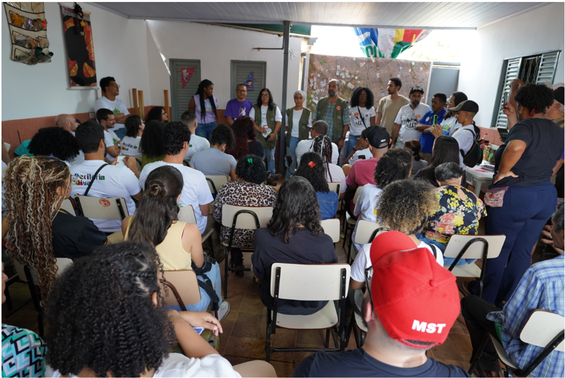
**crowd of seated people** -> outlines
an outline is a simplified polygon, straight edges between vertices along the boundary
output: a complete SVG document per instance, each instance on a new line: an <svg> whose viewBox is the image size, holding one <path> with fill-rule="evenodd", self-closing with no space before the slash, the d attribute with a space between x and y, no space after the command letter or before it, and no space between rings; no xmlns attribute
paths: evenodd
<svg viewBox="0 0 565 378"><path fill-rule="evenodd" d="M295 92L295 106L286 110L287 172L275 173L274 152L283 117L269 89L263 87L255 105L249 106L240 85L227 126L219 122L212 82L204 79L180 120L170 120L165 107L154 107L145 118L101 107L96 111L96 120L76 125L66 114L57 117L57 127L41 129L24 148L29 150L9 163L3 173L3 230L11 260L36 270L48 326L45 343L33 332L3 325L3 336L19 332L34 341L34 366L19 374L57 376L137 376L248 375L255 369L265 376L274 374L272 366L255 362L233 367L192 329L200 326L221 334L221 322L231 309L222 298L222 281L216 252L203 250L202 236L215 227L224 246L233 235L230 263L236 277L245 276L242 250L252 250L253 271L262 303L272 309L271 267L274 263L331 264L338 261L333 242L320 225L322 220L338 217L348 210L353 217L380 224L380 232L370 244L360 245L351 269L350 289L366 291L362 313L369 326L366 347L352 353L310 356L297 367L296 376L345 376L370 374L426 376L466 376L464 371L426 357L425 350L443 342L460 311L456 279L446 268L453 262L442 256L453 235L479 235L479 224L486 218L486 235L506 235L501 254L486 265L483 298L479 298L478 280L459 287L467 295L461 305L476 349L485 333L493 334L496 322L503 324L499 339L505 348L521 348L517 336L523 323L512 325L519 302L532 301L531 310L539 307L565 316L562 298L550 307L529 288L552 286L555 299L564 292L562 275L547 282L543 272L563 270L563 256L531 266L531 251L550 217L555 227L545 233L558 253L563 249L563 205L557 209L557 192L550 179L562 165L563 130L547 117L562 116L563 91L554 91L545 86L513 82L509 102L503 105L511 130L495 155L494 178L483 201L465 186L465 158L479 134L474 119L480 106L461 92L434 95L433 109L400 127L413 127L422 137L394 145L384 120L397 118L385 100L375 115L371 89L358 87L349 105L339 95L339 81L328 82L328 97L321 100L313 114L303 106L305 93ZM193 269L198 276L201 301L184 311L164 305L161 285L162 271ZM129 216L123 220L91 219L61 209L67 197L124 197ZM222 206L273 207L267 227L232 232L222 224ZM422 335L399 323L402 317L416 318L425 314L444 324L445 333ZM279 301L278 313L309 316L325 306L325 301ZM552 368L543 367L546 374L563 375L563 352L551 352ZM225 175L228 181L213 198L205 175ZM421 289L420 306L389 302ZM490 345L480 363L483 370L498 372ZM58 278L56 258L71 258L75 263ZM181 208L191 206L196 224L178 220ZM120 137L113 130L117 119L125 125L125 136ZM186 356L170 352L170 343L176 339ZM104 89L116 101L112 80L104 80ZM391 80L389 94L394 101L399 80ZM514 361L525 364L532 360L516 352ZM328 183L340 183L340 194L330 190ZM431 282L418 288L410 278ZM218 319L205 311L218 309ZM423 143L431 153L420 154ZM458 263L467 265L475 261L462 259ZM373 281L366 279L371 268ZM412 92L424 94L419 86Z"/></svg>

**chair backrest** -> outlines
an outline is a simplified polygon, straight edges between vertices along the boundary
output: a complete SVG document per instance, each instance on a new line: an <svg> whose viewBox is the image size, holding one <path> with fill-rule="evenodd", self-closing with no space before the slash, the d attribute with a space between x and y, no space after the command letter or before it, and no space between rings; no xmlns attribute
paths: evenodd
<svg viewBox="0 0 565 378"><path fill-rule="evenodd" d="M339 219L333 218L332 219L328 219L321 221L321 225L324 230L324 233L328 235L332 238L333 243L335 243L339 242L340 238L340 223Z"/></svg>
<svg viewBox="0 0 565 378"><path fill-rule="evenodd" d="M363 187L364 186L360 186L357 188L352 201L355 205L360 195L361 191Z"/></svg>
<svg viewBox="0 0 565 378"><path fill-rule="evenodd" d="M558 314L543 310L534 310L527 322L524 326L520 334L520 338L523 342L544 348L561 332L565 329L565 318ZM564 343L562 340L555 350L564 352Z"/></svg>
<svg viewBox="0 0 565 378"><path fill-rule="evenodd" d="M205 175L207 181L211 192L215 194L217 194L222 186L228 182L228 180L227 176L223 175Z"/></svg>
<svg viewBox="0 0 565 378"><path fill-rule="evenodd" d="M64 200L61 206L61 208L69 213L74 216L76 216L76 212L75 208L76 206L73 199L71 197Z"/></svg>
<svg viewBox="0 0 565 378"><path fill-rule="evenodd" d="M358 220L356 224L356 229L355 233L354 242L358 244L370 244L378 233L382 230L385 231L388 229L382 225L378 223L365 220Z"/></svg>
<svg viewBox="0 0 565 378"><path fill-rule="evenodd" d="M479 259L483 258L483 248L484 244L481 240L485 240L488 244L488 252L487 259L490 259L498 257L500 253L506 237L505 235L453 235L449 241L444 252L444 257L456 258L461 251L469 244L468 249L462 257L472 259Z"/></svg>
<svg viewBox="0 0 565 378"><path fill-rule="evenodd" d="M181 304L178 299L182 299L182 304L189 305L199 303L201 299L199 286L196 274L193 270L178 270L174 271L164 271L164 276L166 281L165 285L169 286L169 290L165 290L164 295L165 303L170 306L176 306Z"/></svg>
<svg viewBox="0 0 565 378"><path fill-rule="evenodd" d="M73 264L72 260L68 258L56 258L56 264L58 268L57 275L59 275L68 267ZM25 282L28 282L25 272L24 266L17 261L13 260L14 267L19 279ZM35 285L39 285L37 274L37 269L29 268L32 278L32 280Z"/></svg>
<svg viewBox="0 0 565 378"><path fill-rule="evenodd" d="M235 227L237 229L258 229L256 221L258 221L260 227L266 227L272 216L273 208L271 207L247 207L224 204L222 208L222 225L231 228L234 224L234 217L239 213L236 220ZM253 215L254 213L257 217L257 220Z"/></svg>
<svg viewBox="0 0 565 378"><path fill-rule="evenodd" d="M271 266L271 274L270 293L274 297L277 274L277 269L280 268L279 295L279 299L310 301L339 300L346 297L349 288L350 268L350 264L298 264L276 263Z"/></svg>
<svg viewBox="0 0 565 378"><path fill-rule="evenodd" d="M188 205L181 207L179 211L178 216L179 221L180 221L192 224L197 224L193 207L191 205Z"/></svg>
<svg viewBox="0 0 565 378"><path fill-rule="evenodd" d="M340 194L341 184L341 182L328 182L328 184L330 191L333 191L337 193L339 197Z"/></svg>
<svg viewBox="0 0 565 378"><path fill-rule="evenodd" d="M129 216L127 205L123 197L117 197L105 198L89 196L75 196L74 198L79 214L88 218L95 219L118 220L122 220Z"/></svg>

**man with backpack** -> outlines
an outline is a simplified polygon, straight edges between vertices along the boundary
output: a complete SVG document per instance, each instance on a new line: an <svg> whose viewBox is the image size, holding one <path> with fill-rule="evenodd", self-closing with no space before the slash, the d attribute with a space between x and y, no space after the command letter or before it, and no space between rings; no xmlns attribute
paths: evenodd
<svg viewBox="0 0 565 378"><path fill-rule="evenodd" d="M473 119L480 109L477 103L471 100L462 101L457 107L447 109L451 112L457 113L457 121L463 126L455 132L452 136L459 143L460 157L460 167L465 168L468 166L472 168L476 164L480 163L482 155L480 153L474 154L477 149L475 145L479 143L475 141L480 140L480 130L474 123ZM480 151L480 146L477 146L479 153Z"/></svg>

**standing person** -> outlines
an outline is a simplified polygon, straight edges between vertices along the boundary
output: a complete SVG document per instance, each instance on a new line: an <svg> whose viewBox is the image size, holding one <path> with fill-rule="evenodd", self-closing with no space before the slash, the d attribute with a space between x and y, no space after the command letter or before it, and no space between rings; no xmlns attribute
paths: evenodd
<svg viewBox="0 0 565 378"><path fill-rule="evenodd" d="M125 120L130 114L125 104L118 98L120 85L118 85L113 77L105 77L100 80L100 87L102 92L102 96L96 100L94 107L94 112L98 112L99 109L110 109L114 115L116 124L115 125L115 130L119 140L125 135Z"/></svg>
<svg viewBox="0 0 565 378"><path fill-rule="evenodd" d="M253 105L252 101L246 99L247 93L247 88L245 84L238 84L236 88L236 98L232 99L227 103L225 111L224 116L228 125L232 126L235 120L239 117L244 116L248 116Z"/></svg>
<svg viewBox="0 0 565 378"><path fill-rule="evenodd" d="M473 141L480 135L476 134L480 132L473 119L480 109L477 103L471 100L467 100L462 102L456 107L448 109L452 112L457 112L457 117L456 115L457 122L461 124L461 128L460 128L454 132L453 137L457 140L460 152L460 164L463 169L467 167L463 161L465 157L473 145Z"/></svg>
<svg viewBox="0 0 565 378"><path fill-rule="evenodd" d="M148 164L157 161L163 160L165 156L165 148L163 136L164 124L155 120L153 121L148 121L145 126L144 131L140 143L140 148L142 155L142 161L141 165L142 169Z"/></svg>
<svg viewBox="0 0 565 378"><path fill-rule="evenodd" d="M194 154L194 153L205 150L210 148L210 142L206 138L196 135L195 132L198 126L196 112L188 110L181 115L181 120L180 120L183 124L187 125L191 134L189 148L184 159L189 161Z"/></svg>
<svg viewBox="0 0 565 378"><path fill-rule="evenodd" d="M486 235L505 234L506 238L499 257L489 260L485 271L483 298L488 302L502 308L501 303L508 300L531 261L531 250L544 226L554 211L557 199L556 189L550 180L553 170L564 151L563 130L553 122L543 118L547 108L554 103L553 91L544 85L528 84L519 89L515 97L519 122L511 129L506 141L495 153L495 174L491 185L485 198L487 207ZM472 282L469 287L471 293L476 294L479 287ZM497 200L491 201L488 193L496 194Z"/></svg>
<svg viewBox="0 0 565 378"><path fill-rule="evenodd" d="M410 100L398 93L402 86L402 81L398 78L391 78L388 83L387 90L388 96L381 98L377 107L376 125L385 127L391 136L392 134L396 118L400 109L404 106L409 104Z"/></svg>
<svg viewBox="0 0 565 378"><path fill-rule="evenodd" d="M164 107L159 106L155 106L148 112L145 121L147 122L153 120L154 120L165 123L169 121L168 115L166 112Z"/></svg>
<svg viewBox="0 0 565 378"><path fill-rule="evenodd" d="M460 103L468 99L464 92L453 92L450 97L446 102L447 112L442 122L432 130L432 135L436 138L441 135L452 136L454 132L461 128L461 124L457 122L457 113L449 112L449 108L457 107Z"/></svg>
<svg viewBox="0 0 565 378"><path fill-rule="evenodd" d="M271 92L268 88L263 88L260 92L256 103L252 108L250 112L250 116L254 121L254 126L257 132L257 138L263 146L265 155L267 159L267 168L270 173L276 173L275 168L275 145L278 133L281 127L282 115L279 108L274 102Z"/></svg>
<svg viewBox="0 0 565 378"><path fill-rule="evenodd" d="M337 258L332 240L329 236L325 234L320 224L320 212L314 188L304 177L294 176L283 182L279 190L272 217L266 228L260 228L255 233L255 250L252 256L253 270L259 281L259 289L261 300L265 306L272 309L273 299L270 294L271 269L272 263L317 264L328 264L337 263ZM279 300L277 311L282 314L303 315L313 314L325 306L327 302Z"/></svg>
<svg viewBox="0 0 565 378"><path fill-rule="evenodd" d="M421 102L424 94L424 89L418 86L415 86L411 88L409 96L410 102L409 104L401 107L394 122L394 128L392 134L392 145L398 148L402 148L405 140L414 139L420 140L421 132L416 129L418 122L423 116L427 112L431 109L429 106Z"/></svg>
<svg viewBox="0 0 565 378"><path fill-rule="evenodd" d="M346 100L338 96L340 89L339 81L335 79L331 79L328 83L328 96L320 99L315 109L313 116L314 121L324 120L328 125L328 130L326 135L338 146L339 150L343 149L345 139L349 128L350 117L349 116L349 107Z"/></svg>
<svg viewBox="0 0 565 378"><path fill-rule="evenodd" d="M432 148L435 136L432 133L433 128L438 126L443 121L447 111L445 107L447 99L445 94L441 93L437 93L433 95L432 102L432 109L425 114L419 121L415 129L422 132L420 137L421 149L421 154L424 159L429 162L431 159Z"/></svg>
<svg viewBox="0 0 565 378"><path fill-rule="evenodd" d="M234 135L232 130L228 125L220 124L212 131L210 139L210 148L195 153L192 157L189 165L199 171L207 175L224 175L232 180L236 179L235 169L237 162L233 156L226 153L226 149L233 149L235 142Z"/></svg>
<svg viewBox="0 0 565 378"><path fill-rule="evenodd" d="M309 135L312 124L312 118L311 111L303 106L304 102L306 96L304 92L299 90L294 93L295 107L286 110L286 121L287 126L286 131L287 159L291 158L291 164L287 167L286 178L289 178L294 172L297 165L297 161L295 151L297 145L300 141L309 139Z"/></svg>
<svg viewBox="0 0 565 378"><path fill-rule="evenodd" d="M374 102L374 96L372 91L367 87L357 87L352 94L350 101L349 116L350 114L350 122L349 137L346 149L345 156L349 157L350 153L356 145L357 141L360 136L362 131L367 128L375 125L375 120L376 114L373 106Z"/></svg>
<svg viewBox="0 0 565 378"><path fill-rule="evenodd" d="M258 157L263 161L265 156L262 144L257 139L257 134L255 129L253 120L248 116L241 116L232 124L232 129L234 133L235 140L235 144L234 148L228 151L238 161L243 155L252 154Z"/></svg>
<svg viewBox="0 0 565 378"><path fill-rule="evenodd" d="M211 132L216 126L217 114L217 100L215 96L213 96L214 85L210 80L206 79L199 83L199 85L195 95L191 99L189 103L188 110L195 111L197 116L198 126L196 133L198 135L204 137L209 140Z"/></svg>
<svg viewBox="0 0 565 378"><path fill-rule="evenodd" d="M404 142L404 149L411 153L412 159L412 163L411 178L419 171L424 168L428 166L428 162L422 159L420 155L420 151L421 147L420 141L415 139L411 139Z"/></svg>
<svg viewBox="0 0 565 378"><path fill-rule="evenodd" d="M142 154L139 147L145 126L145 124L138 115L134 115L127 118L125 123L126 127L126 132L125 136L122 140L121 147L121 153L124 155L132 156L136 158L141 158Z"/></svg>

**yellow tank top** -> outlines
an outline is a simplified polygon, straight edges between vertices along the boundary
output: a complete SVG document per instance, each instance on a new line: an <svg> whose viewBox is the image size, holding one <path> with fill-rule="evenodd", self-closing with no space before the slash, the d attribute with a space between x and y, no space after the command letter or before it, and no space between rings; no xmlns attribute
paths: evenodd
<svg viewBox="0 0 565 378"><path fill-rule="evenodd" d="M191 269L191 253L185 251L182 245L182 235L184 227L186 223L179 221L173 221L167 232L165 239L155 248L158 254L164 270L176 270ZM129 229L133 220L133 217L131 217L126 231L125 240L128 240Z"/></svg>

